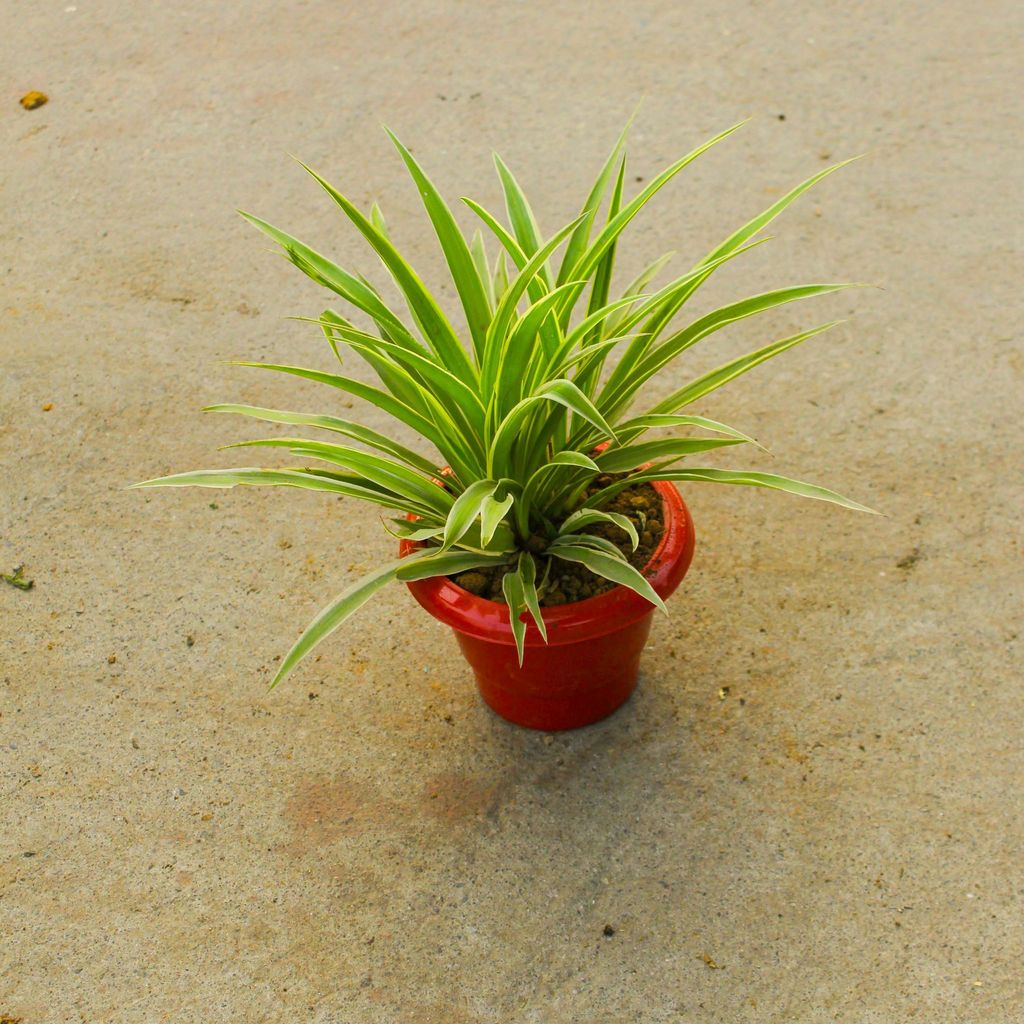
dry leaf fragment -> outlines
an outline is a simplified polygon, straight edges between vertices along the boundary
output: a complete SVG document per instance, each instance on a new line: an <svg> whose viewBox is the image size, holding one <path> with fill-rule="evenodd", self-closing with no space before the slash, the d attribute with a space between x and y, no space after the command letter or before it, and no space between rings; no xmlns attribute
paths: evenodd
<svg viewBox="0 0 1024 1024"><path fill-rule="evenodd" d="M13 573L9 574L0 573L0 578L12 586L23 591L29 591L34 585L34 581L30 579L25 578L23 574L24 565L20 565L14 568Z"/></svg>
<svg viewBox="0 0 1024 1024"><path fill-rule="evenodd" d="M27 110L32 110L42 106L48 102L48 96L44 93L32 90L21 97L20 104Z"/></svg>
<svg viewBox="0 0 1024 1024"><path fill-rule="evenodd" d="M710 955L704 952L699 957L710 970L719 970L723 969L721 965L718 965L714 959Z"/></svg>

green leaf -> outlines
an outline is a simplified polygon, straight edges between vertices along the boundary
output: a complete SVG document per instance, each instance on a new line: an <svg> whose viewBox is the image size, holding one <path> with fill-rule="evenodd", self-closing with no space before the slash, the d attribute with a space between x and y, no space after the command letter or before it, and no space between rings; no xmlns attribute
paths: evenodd
<svg viewBox="0 0 1024 1024"><path fill-rule="evenodd" d="M852 510L878 515L883 514L823 487L772 474L749 471L732 471L702 467L694 467L677 470L655 470L633 475L626 481L619 481L628 485L655 480L676 481L697 481L761 487L783 491L805 497L837 504ZM614 484L588 500L600 504L606 492L615 490L618 484Z"/></svg>
<svg viewBox="0 0 1024 1024"><path fill-rule="evenodd" d="M536 585L536 564L531 554L522 551L519 558L518 571L523 587L523 594L526 605L544 641L547 642L547 630L539 602L539 597Z"/></svg>
<svg viewBox="0 0 1024 1024"><path fill-rule="evenodd" d="M633 522L625 515L585 507L579 509L573 513L562 523L560 537L578 533L588 526L601 522L608 522L627 533L634 551L639 546L639 538Z"/></svg>
<svg viewBox="0 0 1024 1024"><path fill-rule="evenodd" d="M385 130L402 158L415 182L426 210L435 230L463 305L478 359L482 357L484 339L491 316L490 307L482 278L468 246L449 208L419 164L408 150L390 130Z"/></svg>
<svg viewBox="0 0 1024 1024"><path fill-rule="evenodd" d="M499 525L515 502L514 494L508 493L500 500L493 495L486 496L482 501L480 514L481 528L481 543L485 548L491 542ZM507 484L511 481L500 481Z"/></svg>
<svg viewBox="0 0 1024 1024"><path fill-rule="evenodd" d="M386 523L382 523L389 534L399 539L420 542L439 539L443 534L443 526L418 526L423 521L419 518L413 521L395 518L391 520L391 527Z"/></svg>
<svg viewBox="0 0 1024 1024"><path fill-rule="evenodd" d="M494 380L509 327L515 315L518 302L526 292L530 284L537 279L540 269L546 260L564 239L573 226L573 222L564 227L530 258L500 300L488 330L485 345L484 370L482 377L484 381Z"/></svg>
<svg viewBox="0 0 1024 1024"><path fill-rule="evenodd" d="M365 400L405 423L433 443L462 481L477 475L482 461L457 430L448 415L432 396L424 392L424 397L432 399L432 409L442 425L433 422L384 391L351 378L304 368L285 365L246 361L231 361L229 365L253 367L271 370L326 384Z"/></svg>
<svg viewBox="0 0 1024 1024"><path fill-rule="evenodd" d="M277 437L239 442L225 448L258 447L286 447L294 454L319 459L357 472L373 483L418 504L435 510L444 516L454 503L450 494L409 468L375 454L346 446L298 438Z"/></svg>
<svg viewBox="0 0 1024 1024"><path fill-rule="evenodd" d="M439 471L431 461L380 433L360 424L333 416L292 412L238 404L223 403L204 407L203 412L220 412L238 414L270 422L313 426L343 435L390 454L422 472L435 474Z"/></svg>
<svg viewBox="0 0 1024 1024"><path fill-rule="evenodd" d="M530 533L530 514L543 491L550 481L560 476L568 476L574 479L576 475L570 469L584 469L595 473L599 471L597 464L589 457L580 452L569 450L565 450L555 454L550 460L535 470L529 477L516 507L516 522L520 535L524 537ZM559 467L564 467L571 472L559 472Z"/></svg>
<svg viewBox="0 0 1024 1024"><path fill-rule="evenodd" d="M502 581L502 591L508 607L510 624L516 646L519 666L522 667L524 659L524 648L526 625L521 617L527 609L524 587L522 578L518 571L513 571L505 574Z"/></svg>
<svg viewBox="0 0 1024 1024"><path fill-rule="evenodd" d="M616 432L621 443L626 444L649 429L685 426L694 426L735 438L754 445L764 451L768 451L761 444L751 437L726 424L700 416L690 415L677 415L665 413L652 413L633 418L618 425Z"/></svg>
<svg viewBox="0 0 1024 1024"><path fill-rule="evenodd" d="M691 162L742 126L746 122L739 122L702 144L661 172L608 223L595 240L577 262L567 268L564 263L560 279L587 277L592 273L608 249L628 224L656 193Z"/></svg>
<svg viewBox="0 0 1024 1024"><path fill-rule="evenodd" d="M724 447L747 443L743 440L734 438L666 438L610 448L596 458L602 472L613 473L628 471L657 459L668 458L675 460L689 455Z"/></svg>
<svg viewBox="0 0 1024 1024"><path fill-rule="evenodd" d="M350 274L297 239L261 219L243 211L238 211L244 218L279 244L293 263L313 280L335 292L372 317L394 339L416 348L422 348L395 313L386 306L374 290L356 276Z"/></svg>
<svg viewBox="0 0 1024 1024"><path fill-rule="evenodd" d="M396 575L401 582L411 582L419 579L451 575L468 570L506 564L508 560L508 555L500 553L491 554L456 550L441 551L435 547L423 549L423 556L414 563L400 567Z"/></svg>
<svg viewBox="0 0 1024 1024"><path fill-rule="evenodd" d="M621 298L598 308L589 313L583 320L566 335L563 348L552 357L552 363L559 357L577 345L586 344L594 344L587 339L602 322L609 318L616 312L622 312L628 307L645 300L649 297L639 294ZM565 287L571 287L574 282L569 282Z"/></svg>
<svg viewBox="0 0 1024 1024"><path fill-rule="evenodd" d="M433 385L429 390L429 394L440 402L468 428L468 432L478 437L483 428L485 408L476 391L452 373L441 363L424 355L407 350L389 341L377 338L346 325L336 328L344 340L354 349L364 354L371 353L391 360L407 370L410 377L409 385L415 388L418 378ZM388 368L394 373L399 369L391 364ZM420 386L419 393L425 399L424 389Z"/></svg>
<svg viewBox="0 0 1024 1024"><path fill-rule="evenodd" d="M526 196L513 175L497 153L493 153L493 157L505 197L506 210L516 238L526 257L532 256L540 246L540 233L531 207ZM539 273L549 290L554 286L550 271L546 262L540 268Z"/></svg>
<svg viewBox="0 0 1024 1024"><path fill-rule="evenodd" d="M552 372L564 377L568 370L575 366L579 366L579 370L574 380L578 385L585 372L596 363L602 361L610 349L619 343L624 338L610 338L602 341L590 342L585 349L580 350L566 358L559 366L552 368Z"/></svg>
<svg viewBox="0 0 1024 1024"><path fill-rule="evenodd" d="M516 267L521 271L527 266L530 258L523 250L514 236L509 233L492 214L473 200L463 196L461 201L471 209L489 228L504 248L499 253L493 281L496 301L499 302L508 290L509 277L505 257L506 252ZM532 274L526 289L532 302L540 301L549 290L543 272L547 264L545 260L538 271ZM546 320L543 329L547 330Z"/></svg>
<svg viewBox="0 0 1024 1024"><path fill-rule="evenodd" d="M329 308L321 312L320 318L294 317L289 318L301 322L314 323L320 326L339 363L343 362L338 342L353 348L371 367L389 392L396 398L421 414L429 415L429 407L423 396L424 381L421 375L396 367L392 360L375 349L377 344L392 343L389 334L378 326L379 336L369 335L357 330L352 323ZM432 358L433 354L421 346L401 345L403 349L422 359ZM373 344L359 347L352 344L353 336L371 339Z"/></svg>
<svg viewBox="0 0 1024 1024"><path fill-rule="evenodd" d="M528 262L530 255L524 252L518 241L501 223L496 217L480 204L471 198L463 196L459 200L479 217L492 232L503 248L499 252L499 258L506 253L517 268L522 269ZM539 290L538 298L546 290L543 277L538 276L536 284ZM500 299L502 293L495 287L496 298Z"/></svg>
<svg viewBox="0 0 1024 1024"><path fill-rule="evenodd" d="M393 416L433 442L438 445L440 436L432 423L407 405L386 392L357 380L340 375L289 365L240 360L231 360L227 365L259 368L287 374L330 386L365 400Z"/></svg>
<svg viewBox="0 0 1024 1024"><path fill-rule="evenodd" d="M481 515L485 501L492 496L499 485L498 481L491 479L479 479L470 484L466 489L455 501L448 514L445 529L442 550L446 550L458 542Z"/></svg>
<svg viewBox="0 0 1024 1024"><path fill-rule="evenodd" d="M591 395L602 365L610 349L627 338L621 336L600 341L601 332L597 329L604 320L615 312L643 300L646 296L630 296L610 303L592 312L567 334L562 342L550 356L546 365L539 361L530 376L531 388L542 379L564 375L563 370L580 363L580 368L575 378L575 382L585 394ZM574 282L569 282L559 290L574 288ZM593 371L588 375L588 367L593 367ZM576 346L583 346L574 354Z"/></svg>
<svg viewBox="0 0 1024 1024"><path fill-rule="evenodd" d="M652 414L672 413L696 401L776 355L845 321L837 320L777 341L731 361L703 375L670 395L651 409Z"/></svg>
<svg viewBox="0 0 1024 1024"><path fill-rule="evenodd" d="M650 283L673 257L675 253L669 252L651 263L635 278L627 285L622 294L620 302L642 294ZM626 317L624 305L616 307L605 323L603 334L607 336L616 333L616 329Z"/></svg>
<svg viewBox="0 0 1024 1024"><path fill-rule="evenodd" d="M599 471L597 463L590 457L581 452L570 450L565 450L555 454L547 464L541 470L545 469L549 466L554 466L563 465Z"/></svg>
<svg viewBox="0 0 1024 1024"><path fill-rule="evenodd" d="M581 563L598 575L631 589L649 601L662 611L668 613L664 603L646 578L623 558L615 558L611 554L596 550L578 543L569 543L555 542L548 548L547 553L561 559Z"/></svg>
<svg viewBox="0 0 1024 1024"><path fill-rule="evenodd" d="M409 303L410 308L424 329L426 341L442 359L446 367L465 382L476 379L475 371L453 328L423 283L397 250L352 203L312 169L303 164L303 166L341 208L378 254L390 272Z"/></svg>
<svg viewBox="0 0 1024 1024"><path fill-rule="evenodd" d="M545 321L565 290L572 285L566 285L548 294L530 306L506 334L506 338L486 367L481 384L483 394L492 393L497 411L502 414L513 404L521 398L528 375L534 367L545 362L545 347L536 343Z"/></svg>
<svg viewBox="0 0 1024 1024"><path fill-rule="evenodd" d="M567 246L559 271L557 283L561 284L572 278L588 277L588 274L579 275L574 272L586 249L593 223L604 197L623 148L632 120L632 116L620 134L610 154L604 163L581 211L581 220Z"/></svg>
<svg viewBox="0 0 1024 1024"><path fill-rule="evenodd" d="M490 270L482 233L478 228L474 233L470 245L470 251L476 268L484 287L490 309L494 309L495 299L492 276Z"/></svg>
<svg viewBox="0 0 1024 1024"><path fill-rule="evenodd" d="M417 560L423 556L417 551L403 559L390 562L378 568L341 593L316 616L286 655L278 669L271 684L271 690L287 677L299 662L315 647L372 597L378 590L395 578L399 569L408 565L410 560Z"/></svg>
<svg viewBox="0 0 1024 1024"><path fill-rule="evenodd" d="M193 471L147 480L131 485L132 488L194 486L216 488L232 488L236 486L285 486L355 497L383 506L416 513L420 511L419 506L370 486L331 476L325 476L292 469L275 470L255 467Z"/></svg>
<svg viewBox="0 0 1024 1024"><path fill-rule="evenodd" d="M535 394L524 399L513 408L502 422L492 441L488 455L488 466L493 475L495 467L506 467L510 451L532 409L542 402L554 402L563 406L594 425L606 436L614 438L614 432L594 405L571 381L562 379L547 382ZM511 474L501 471L503 477Z"/></svg>
<svg viewBox="0 0 1024 1024"><path fill-rule="evenodd" d="M385 237L390 237L385 218L378 204L375 202L371 205L370 216L371 222L378 232Z"/></svg>
<svg viewBox="0 0 1024 1024"><path fill-rule="evenodd" d="M618 545L605 537L585 533L583 534L574 534L557 538L553 543L557 546L568 544L575 546L581 546L605 553L617 560L622 560L625 556Z"/></svg>
<svg viewBox="0 0 1024 1024"><path fill-rule="evenodd" d="M639 308L630 311L616 329L620 336L627 334L643 320L643 328L633 338L611 373L603 390L606 395L616 394L634 375L639 364L666 325L697 289L718 267L766 240L761 240L720 258L714 262L694 269L671 282L644 302Z"/></svg>
<svg viewBox="0 0 1024 1024"><path fill-rule="evenodd" d="M670 337L647 354L625 380L616 388L610 383L603 391L598 403L604 414L613 415L622 408L641 386L680 354L708 336L728 325L796 300L832 293L856 286L849 284L816 284L778 289L741 300L712 311ZM651 411L672 411L659 408Z"/></svg>
<svg viewBox="0 0 1024 1024"><path fill-rule="evenodd" d="M811 176L757 216L738 229L710 253L701 263L705 264L736 249L754 235L765 227L793 202L814 185L835 171L860 158L853 157L824 169Z"/></svg>
<svg viewBox="0 0 1024 1024"><path fill-rule="evenodd" d="M492 285L496 302L500 300L508 290L509 280L505 255L504 251L500 251L497 257L492 281Z"/></svg>
<svg viewBox="0 0 1024 1024"><path fill-rule="evenodd" d="M523 666L526 626L523 617L529 611L543 639L547 642L547 632L539 602L539 598L536 587L536 566L530 553L521 552L516 569L505 574L502 581L502 589L509 612L510 625L516 645L519 667Z"/></svg>
<svg viewBox="0 0 1024 1024"><path fill-rule="evenodd" d="M607 306L615 258L616 244L614 240L608 247L595 269L591 294L588 309L588 315ZM620 160L618 173L610 201L607 220L611 222L620 213L624 183L626 159L624 154Z"/></svg>

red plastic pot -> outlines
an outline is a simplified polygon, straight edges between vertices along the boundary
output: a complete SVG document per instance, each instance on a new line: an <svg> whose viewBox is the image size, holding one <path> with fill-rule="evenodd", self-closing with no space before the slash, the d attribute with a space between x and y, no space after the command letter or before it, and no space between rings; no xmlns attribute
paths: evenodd
<svg viewBox="0 0 1024 1024"><path fill-rule="evenodd" d="M527 613L526 628L524 663L520 669L507 605L477 597L442 576L407 583L415 599L434 617L452 627L463 653L474 672L482 698L499 715L515 724L544 731L574 729L606 718L628 699L637 685L640 656L650 630L654 606L633 591L621 586L592 598L542 610L549 640L546 644ZM652 484L663 500L664 531L659 544L643 572L663 600L673 593L687 572L693 556L696 533L688 510L674 484L659 481ZM421 545L402 540L399 551L403 557Z"/></svg>

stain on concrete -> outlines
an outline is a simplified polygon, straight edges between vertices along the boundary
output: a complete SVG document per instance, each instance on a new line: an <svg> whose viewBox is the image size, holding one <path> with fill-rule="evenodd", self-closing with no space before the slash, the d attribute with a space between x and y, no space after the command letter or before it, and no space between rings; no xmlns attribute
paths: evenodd
<svg viewBox="0 0 1024 1024"><path fill-rule="evenodd" d="M287 848L292 855L301 855L328 846L341 836L358 836L391 820L393 810L380 800L368 786L350 779L326 779L322 777L311 777L297 783L283 808L282 816L293 834Z"/></svg>
<svg viewBox="0 0 1024 1024"><path fill-rule="evenodd" d="M447 823L455 823L476 819L493 818L498 812L504 787L494 781L457 773L446 772L429 777L423 785L419 807L426 815Z"/></svg>

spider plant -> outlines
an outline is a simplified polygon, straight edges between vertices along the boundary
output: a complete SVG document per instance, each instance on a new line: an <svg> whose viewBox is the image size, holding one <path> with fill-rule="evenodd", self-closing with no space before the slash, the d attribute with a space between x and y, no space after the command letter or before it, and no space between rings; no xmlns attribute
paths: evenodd
<svg viewBox="0 0 1024 1024"><path fill-rule="evenodd" d="M365 328L330 308L314 319L340 363L343 348L361 356L380 380L379 387L340 373L273 363L237 363L299 377L364 400L411 428L433 451L419 452L372 428L331 413L301 413L236 404L213 405L207 409L326 432L317 439L279 435L227 447L282 447L300 463L292 467L201 470L149 480L135 486L285 486L360 498L398 514L389 531L424 544L409 556L381 565L325 607L286 655L271 685L285 679L300 659L389 581L414 580L491 566L509 566L502 586L521 661L528 613L546 638L540 603L543 585L527 542L540 535L546 543L545 557L575 562L665 608L646 579L611 542L584 530L611 521L638 542L630 519L603 508L621 489L647 481L701 481L776 489L864 511L871 510L826 488L767 473L683 464L691 456L753 442L735 427L683 411L736 377L840 322L830 321L770 343L684 383L658 402L632 411L649 380L667 371L677 375L678 358L726 326L791 302L836 292L851 285L820 283L779 288L729 303L677 327L675 318L713 272L766 240L756 238L786 207L843 163L819 171L738 228L687 271L656 286L670 256L656 259L613 298L612 279L619 237L646 204L692 161L740 128L737 123L676 160L632 197L625 196L625 131L619 137L577 215L548 237L541 232L527 197L506 164L495 155L508 223L471 199L462 199L497 246L493 259L480 228L468 240L450 209L409 149L388 132L423 201L463 307L466 329L461 335L397 247L376 204L366 214L311 168L305 168L373 249L405 299L408 316L391 307L367 278L344 269L285 232L250 214L242 215L277 243L294 266L368 318Z"/></svg>

